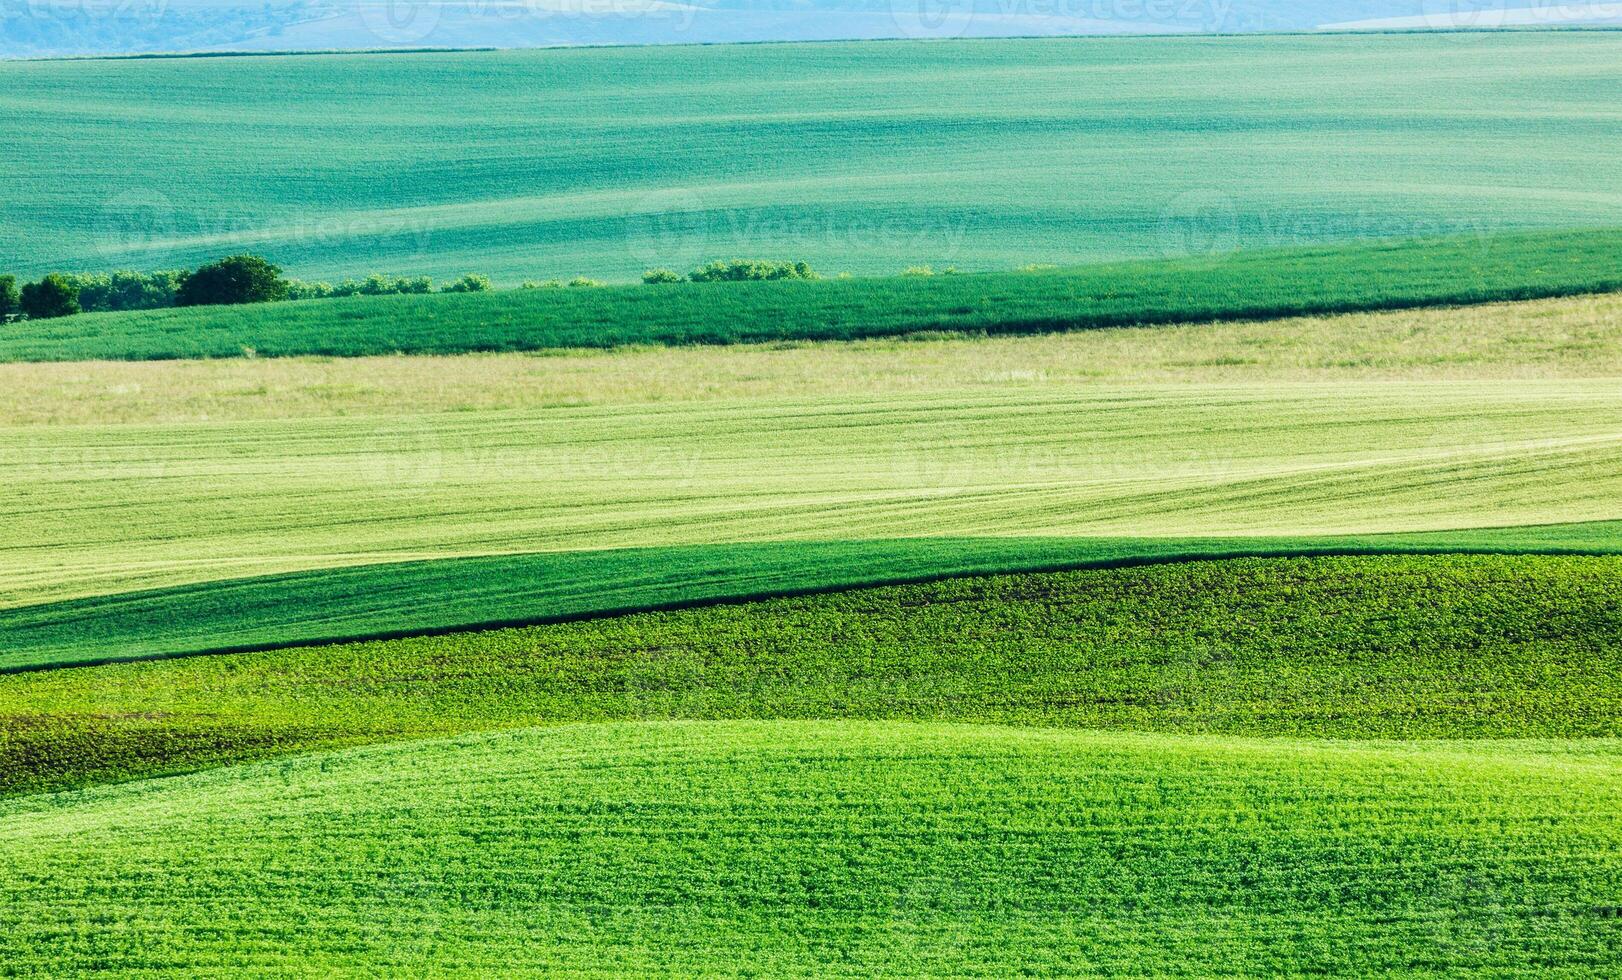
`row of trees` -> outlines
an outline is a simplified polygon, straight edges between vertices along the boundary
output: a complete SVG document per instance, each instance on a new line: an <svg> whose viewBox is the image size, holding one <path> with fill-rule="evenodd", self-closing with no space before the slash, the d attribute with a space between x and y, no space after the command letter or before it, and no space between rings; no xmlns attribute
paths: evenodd
<svg viewBox="0 0 1622 980"><path fill-rule="evenodd" d="M435 291L430 277L403 278L374 275L362 281L346 280L335 286L325 283L307 283L283 277L281 268L255 255L237 255L191 270L166 271L147 274L128 272L95 275L52 273L35 282L19 286L14 276L0 276L0 321L20 316L35 319L49 319L84 313L214 305L231 305L361 295L425 294ZM470 274L439 289L445 293L483 292L493 288L488 277Z"/></svg>
<svg viewBox="0 0 1622 980"><path fill-rule="evenodd" d="M279 268L255 256L234 256L192 271L180 270L146 274L126 272L98 275L52 273L19 288L13 276L0 276L0 319L22 316L32 319L52 319L81 313L265 302L287 299L290 289Z"/></svg>
<svg viewBox="0 0 1622 980"><path fill-rule="evenodd" d="M281 268L255 255L237 255L194 269L150 273L120 272L93 275L53 273L36 282L19 285L14 276L0 276L0 321L20 316L44 320L87 312L103 312L211 305L228 305L354 296L426 294L436 291L431 277L394 277L374 274L363 280L346 279L335 285L322 282L309 283L283 277ZM669 269L653 269L643 275L644 283L755 281L821 278L804 262L732 260L710 262L683 276ZM447 294L491 291L491 279L471 273L436 290ZM605 284L582 276L569 281L524 282L524 288L598 287Z"/></svg>
<svg viewBox="0 0 1622 980"><path fill-rule="evenodd" d="M14 276L0 276L0 321L8 320L18 316L45 319L75 314L81 311L77 289L64 276L52 274L37 282L24 284L19 287Z"/></svg>

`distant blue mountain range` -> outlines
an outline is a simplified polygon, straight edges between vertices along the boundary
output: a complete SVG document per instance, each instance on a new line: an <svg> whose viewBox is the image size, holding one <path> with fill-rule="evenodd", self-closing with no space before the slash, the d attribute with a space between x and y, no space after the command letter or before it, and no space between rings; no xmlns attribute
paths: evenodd
<svg viewBox="0 0 1622 980"><path fill-rule="evenodd" d="M1555 0L265 0L0 0L0 57L192 52L452 47L518 47L595 44L699 43L851 39L1179 33L1237 33L1334 29L1441 29L1622 24L1622 1L1590 3Z"/></svg>

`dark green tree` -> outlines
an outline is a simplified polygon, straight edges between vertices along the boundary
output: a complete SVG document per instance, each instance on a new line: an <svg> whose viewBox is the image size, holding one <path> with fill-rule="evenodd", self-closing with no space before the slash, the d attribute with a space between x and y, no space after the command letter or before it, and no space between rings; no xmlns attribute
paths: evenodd
<svg viewBox="0 0 1622 980"><path fill-rule="evenodd" d="M228 305L281 301L288 297L288 282L282 278L280 268L257 256L239 254L202 267L184 277L176 293L175 306Z"/></svg>
<svg viewBox="0 0 1622 980"><path fill-rule="evenodd" d="M38 282L24 285L20 293L20 304L23 312L31 319L47 319L75 315L81 312L77 287L69 278L59 274L49 274Z"/></svg>
<svg viewBox="0 0 1622 980"><path fill-rule="evenodd" d="M15 277L10 275L0 276L0 322L21 312L20 298Z"/></svg>

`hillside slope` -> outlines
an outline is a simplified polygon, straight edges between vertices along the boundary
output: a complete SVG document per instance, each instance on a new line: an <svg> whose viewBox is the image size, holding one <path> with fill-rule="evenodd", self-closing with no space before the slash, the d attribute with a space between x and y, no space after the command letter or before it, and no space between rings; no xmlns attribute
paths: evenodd
<svg viewBox="0 0 1622 980"><path fill-rule="evenodd" d="M1002 723L1051 727L1317 738L1498 738L1622 736L1622 561L1616 557L1379 556L1191 561L1144 567L969 578L527 628L0 676L0 795L139 778L348 745L546 724L624 720L834 718Z"/></svg>
<svg viewBox="0 0 1622 980"><path fill-rule="evenodd" d="M402 55L0 63L0 118L8 119L6 167L0 170L0 270L17 273L187 266L250 248L309 278L389 272L453 276L480 271L505 282L583 274L625 281L649 267L739 256L807 260L831 273L892 274L919 263L984 269L1411 236L1488 234L1518 228L1622 225L1615 65L1622 61L1622 32L1226 37L705 46Z"/></svg>
<svg viewBox="0 0 1622 980"><path fill-rule="evenodd" d="M824 972L1267 973L1439 970L1608 974L1621 967L1613 909L1622 860L1622 772L1616 742L1341 744L850 723L711 723L580 727L351 751L107 789L0 803L0 958L16 970L299 971L747 975Z"/></svg>

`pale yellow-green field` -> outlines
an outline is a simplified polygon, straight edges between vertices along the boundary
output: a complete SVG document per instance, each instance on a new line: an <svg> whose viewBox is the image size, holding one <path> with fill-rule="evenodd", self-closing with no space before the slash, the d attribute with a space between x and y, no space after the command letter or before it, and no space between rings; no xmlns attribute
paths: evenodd
<svg viewBox="0 0 1622 980"><path fill-rule="evenodd" d="M1237 383L1352 380L1622 378L1622 295L1602 295L1515 304L1242 323L1109 330L1029 337L920 340L434 357L0 364L0 425L33 425L259 419L496 410L530 410L685 400L837 396L1037 386L1061 389L1122 383Z"/></svg>
<svg viewBox="0 0 1622 980"><path fill-rule="evenodd" d="M1036 386L721 400L645 405L355 418L0 429L0 467L8 476L0 504L1 606L206 579L387 560L542 550L771 540L876 538L918 535L1284 535L1429 530L1622 518L1622 400L1614 380L1565 381L1370 381L1322 383Z"/></svg>
<svg viewBox="0 0 1622 980"><path fill-rule="evenodd" d="M11 424L0 426L1 606L231 577L402 559L628 546L950 535L1176 536L1358 534L1622 519L1622 298L1602 297L1467 309L996 339L629 351L574 355L7 366L1 388Z"/></svg>

